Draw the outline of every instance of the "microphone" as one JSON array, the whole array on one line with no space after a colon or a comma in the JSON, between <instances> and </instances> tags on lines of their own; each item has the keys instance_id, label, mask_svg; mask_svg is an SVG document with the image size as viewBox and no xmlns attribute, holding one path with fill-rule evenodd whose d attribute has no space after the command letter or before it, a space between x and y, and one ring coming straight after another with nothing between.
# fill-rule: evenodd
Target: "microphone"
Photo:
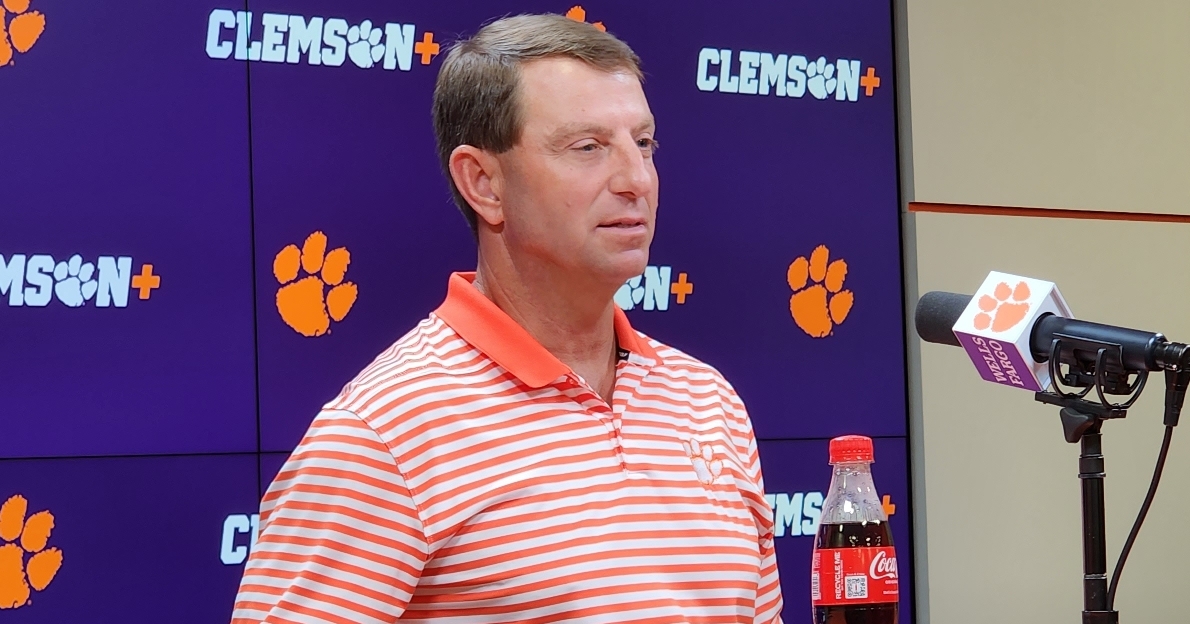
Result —
<instances>
[{"instance_id":1,"label":"microphone","mask_svg":"<svg viewBox=\"0 0 1190 624\"><path fill-rule=\"evenodd\" d=\"M985 381L1032 390L1036 401L1061 407L1060 417L1066 442L1081 443L1079 478L1082 484L1084 568L1084 622L1103 616L1104 621L1118 619L1113 604L1122 570L1156 494L1173 433L1190 387L1190 346L1168 341L1162 334L1072 319L1070 309L1053 283L992 271L974 296L932 291L921 297L914 315L917 332L924 341L964 347ZM1150 486L1116 564L1109 583L1106 573L1103 461L1100 425L1107 419L1123 418L1144 390L1149 371L1165 370L1165 433ZM1122 403L1111 403L1106 394L1129 396ZM1093 388L1098 402L1084 399ZM1067 392L1062 386L1083 388L1077 392Z\"/></svg>"},{"instance_id":2,"label":"microphone","mask_svg":"<svg viewBox=\"0 0 1190 624\"><path fill-rule=\"evenodd\" d=\"M928 293L921 298L915 316L915 322L919 335L926 341L964 347L984 381L1040 392L1050 385L1048 349L1043 349L1044 358L1037 357L1032 347L1033 328L1042 317L1054 316L1065 320L1073 315L1054 283L992 271L972 297L951 293Z\"/></svg>"},{"instance_id":3,"label":"microphone","mask_svg":"<svg viewBox=\"0 0 1190 624\"><path fill-rule=\"evenodd\" d=\"M1097 362L1105 368L1105 373L1126 374L1131 372L1182 369L1189 349L1186 345L1170 342L1160 333L1132 329L1073 319L1069 308L1053 283L992 271L974 296L943 292L929 292L921 297L915 313L915 326L920 337L927 342L964 347L986 381L1042 392L1050 383L1048 363L1053 353L1055 340L1059 340L1058 363L1071 365L1083 370L1095 370ZM1103 347L1112 351L1110 356L1099 360L1099 351Z\"/></svg>"}]
</instances>

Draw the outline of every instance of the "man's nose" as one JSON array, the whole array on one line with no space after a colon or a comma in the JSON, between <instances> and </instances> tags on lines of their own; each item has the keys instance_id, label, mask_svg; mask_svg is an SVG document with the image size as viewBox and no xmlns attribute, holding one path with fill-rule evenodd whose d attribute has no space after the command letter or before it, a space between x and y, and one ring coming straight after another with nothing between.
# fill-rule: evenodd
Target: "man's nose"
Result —
<instances>
[{"instance_id":1,"label":"man's nose","mask_svg":"<svg viewBox=\"0 0 1190 624\"><path fill-rule=\"evenodd\" d=\"M651 164L645 153L637 144L635 140L629 137L616 142L615 149L615 171L611 181L611 190L615 193L634 199L645 196L651 191L654 180L651 169Z\"/></svg>"}]
</instances>

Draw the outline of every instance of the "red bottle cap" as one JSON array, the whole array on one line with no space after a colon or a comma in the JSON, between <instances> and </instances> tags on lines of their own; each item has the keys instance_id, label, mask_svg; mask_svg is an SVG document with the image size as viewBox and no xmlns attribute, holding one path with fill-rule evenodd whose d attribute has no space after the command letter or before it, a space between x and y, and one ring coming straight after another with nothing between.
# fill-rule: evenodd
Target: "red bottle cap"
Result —
<instances>
[{"instance_id":1,"label":"red bottle cap","mask_svg":"<svg viewBox=\"0 0 1190 624\"><path fill-rule=\"evenodd\" d=\"M856 435L847 435L831 439L829 446L830 464L857 462L874 462L873 444L870 437Z\"/></svg>"}]
</instances>

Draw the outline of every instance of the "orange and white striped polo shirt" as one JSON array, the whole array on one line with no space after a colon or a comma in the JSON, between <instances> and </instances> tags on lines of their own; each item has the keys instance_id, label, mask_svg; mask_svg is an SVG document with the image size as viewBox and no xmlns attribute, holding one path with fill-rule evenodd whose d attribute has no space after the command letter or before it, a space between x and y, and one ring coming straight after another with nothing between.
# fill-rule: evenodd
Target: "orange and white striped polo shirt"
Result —
<instances>
[{"instance_id":1,"label":"orange and white striped polo shirt","mask_svg":"<svg viewBox=\"0 0 1190 624\"><path fill-rule=\"evenodd\" d=\"M234 622L305 623L670 622L779 622L782 603L773 543L773 520L764 496L759 458L749 418L733 389L714 368L634 331L617 308L615 328L620 351L611 406L472 285L470 274L454 274L443 305L363 370L318 416L263 498L259 536L246 566L235 607Z\"/></svg>"}]
</instances>

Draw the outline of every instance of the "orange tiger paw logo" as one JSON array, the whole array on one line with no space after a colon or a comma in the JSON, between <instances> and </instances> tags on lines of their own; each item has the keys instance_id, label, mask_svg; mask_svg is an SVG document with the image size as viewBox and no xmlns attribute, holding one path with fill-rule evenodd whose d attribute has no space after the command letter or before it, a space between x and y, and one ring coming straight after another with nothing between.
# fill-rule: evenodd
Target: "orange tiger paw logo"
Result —
<instances>
[{"instance_id":1,"label":"orange tiger paw logo","mask_svg":"<svg viewBox=\"0 0 1190 624\"><path fill-rule=\"evenodd\" d=\"M989 328L995 332L1002 332L1012 328L1022 321L1028 314L1030 307L1027 302L1031 294L1027 283L1022 281L1017 284L1015 288L1011 287L1007 283L1001 282L995 287L994 296L982 295L979 301L979 308L983 311L976 315L973 322L976 329L985 330Z\"/></svg>"},{"instance_id":2,"label":"orange tiger paw logo","mask_svg":"<svg viewBox=\"0 0 1190 624\"><path fill-rule=\"evenodd\" d=\"M31 603L31 590L42 591L50 584L61 567L63 556L58 548L46 548L49 536L54 526L54 516L48 511L41 511L26 518L28 503L23 496L13 495L0 508L0 609L15 609Z\"/></svg>"},{"instance_id":3,"label":"orange tiger paw logo","mask_svg":"<svg viewBox=\"0 0 1190 624\"><path fill-rule=\"evenodd\" d=\"M580 5L576 5L569 9L565 15L569 19L580 22L586 22L586 10ZM595 22L591 24L600 31L606 31L606 28L602 22Z\"/></svg>"},{"instance_id":4,"label":"orange tiger paw logo","mask_svg":"<svg viewBox=\"0 0 1190 624\"><path fill-rule=\"evenodd\" d=\"M343 282L350 259L350 252L343 247L326 252L327 238L323 232L317 230L306 239L300 251L296 245L291 244L282 249L274 258L273 275L282 286L276 296L276 305L284 322L297 332L308 337L320 336L328 332L331 320L338 322L344 319L356 301L358 290L354 282ZM299 270L304 271L305 277L298 279Z\"/></svg>"},{"instance_id":5,"label":"orange tiger paw logo","mask_svg":"<svg viewBox=\"0 0 1190 624\"><path fill-rule=\"evenodd\" d=\"M13 64L14 50L23 54L32 48L44 31L46 20L43 14L38 11L28 11L30 4L30 0L3 0L3 8L0 8L0 66ZM10 18L9 13L13 14Z\"/></svg>"},{"instance_id":6,"label":"orange tiger paw logo","mask_svg":"<svg viewBox=\"0 0 1190 624\"><path fill-rule=\"evenodd\" d=\"M790 310L795 323L809 335L816 338L825 337L832 333L833 327L843 323L851 311L854 301L853 292L842 289L847 273L847 264L842 258L829 263L829 249L824 245L820 245L813 251L809 260L799 256L788 268L787 281L794 294L790 300Z\"/></svg>"}]
</instances>

